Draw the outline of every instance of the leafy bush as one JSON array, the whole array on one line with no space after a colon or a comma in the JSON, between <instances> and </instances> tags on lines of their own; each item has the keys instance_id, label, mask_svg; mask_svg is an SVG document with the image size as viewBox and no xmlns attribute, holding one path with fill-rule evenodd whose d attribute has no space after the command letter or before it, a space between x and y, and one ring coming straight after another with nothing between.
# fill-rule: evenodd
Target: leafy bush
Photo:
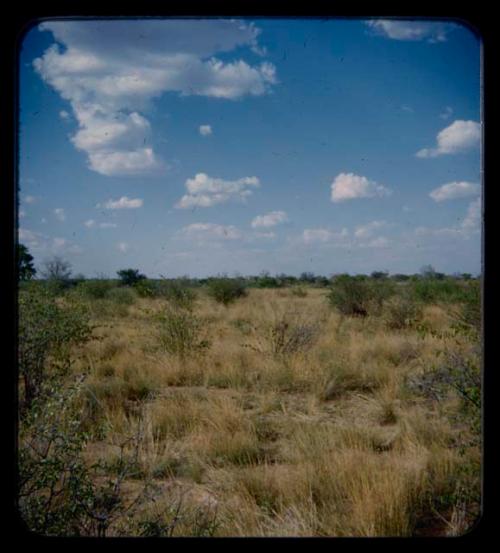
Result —
<instances>
[{"instance_id":1,"label":"leafy bush","mask_svg":"<svg viewBox=\"0 0 500 553\"><path fill-rule=\"evenodd\" d=\"M292 296L303 298L307 296L307 289L302 286L298 285L296 286L292 286L290 292Z\"/></svg>"},{"instance_id":2,"label":"leafy bush","mask_svg":"<svg viewBox=\"0 0 500 553\"><path fill-rule=\"evenodd\" d=\"M57 374L68 371L70 364L70 350L72 346L86 342L90 339L92 328L89 323L88 313L80 304L68 304L60 307L52 296L42 289L33 288L19 293L19 342L18 351L19 371L24 383L24 407L29 408L33 401L39 394L45 379L50 376L46 370L47 360L51 359L53 372Z\"/></svg>"},{"instance_id":3,"label":"leafy bush","mask_svg":"<svg viewBox=\"0 0 500 553\"><path fill-rule=\"evenodd\" d=\"M383 314L386 325L391 329L397 330L411 327L416 323L422 319L422 307L407 295L402 295L391 298L385 305Z\"/></svg>"},{"instance_id":4,"label":"leafy bush","mask_svg":"<svg viewBox=\"0 0 500 553\"><path fill-rule=\"evenodd\" d=\"M210 346L210 342L204 338L205 334L205 325L201 319L188 311L180 309L172 308L158 316L158 339L161 349L173 355L178 355L182 357L203 352Z\"/></svg>"},{"instance_id":5,"label":"leafy bush","mask_svg":"<svg viewBox=\"0 0 500 553\"><path fill-rule=\"evenodd\" d=\"M459 282L449 278L440 280L433 278L421 278L423 279L414 280L411 285L412 292L416 300L424 303L447 302L460 302L463 296L463 289Z\"/></svg>"},{"instance_id":6,"label":"leafy bush","mask_svg":"<svg viewBox=\"0 0 500 553\"><path fill-rule=\"evenodd\" d=\"M226 306L233 302L237 299L246 295L246 290L244 282L242 280L235 278L220 277L212 279L208 282L208 294L216 301Z\"/></svg>"},{"instance_id":7,"label":"leafy bush","mask_svg":"<svg viewBox=\"0 0 500 553\"><path fill-rule=\"evenodd\" d=\"M481 330L482 320L481 297L481 287L479 281L471 281L464 289L462 293L462 304L459 309L454 312L453 316L455 320L455 327L463 331L472 333L479 337Z\"/></svg>"},{"instance_id":8,"label":"leafy bush","mask_svg":"<svg viewBox=\"0 0 500 553\"><path fill-rule=\"evenodd\" d=\"M109 280L99 279L92 279L90 280L86 280L78 284L77 289L84 296L93 299L101 299L106 297L108 293L114 286L113 282Z\"/></svg>"},{"instance_id":9,"label":"leafy bush","mask_svg":"<svg viewBox=\"0 0 500 553\"><path fill-rule=\"evenodd\" d=\"M149 298L157 296L157 288L151 280L144 279L140 280L134 284L134 289L140 297L145 297Z\"/></svg>"},{"instance_id":10,"label":"leafy bush","mask_svg":"<svg viewBox=\"0 0 500 553\"><path fill-rule=\"evenodd\" d=\"M352 277L348 275L340 275L336 277L328 297L330 304L335 307L344 315L359 316L366 316L371 312L375 312L380 310L385 300L393 294L393 285L389 280L383 279L376 281L371 281L362 277Z\"/></svg>"},{"instance_id":11,"label":"leafy bush","mask_svg":"<svg viewBox=\"0 0 500 553\"><path fill-rule=\"evenodd\" d=\"M139 272L139 270L135 269L123 269L116 272L121 280L122 285L128 286L132 286L136 284L140 281L146 279L147 277Z\"/></svg>"},{"instance_id":12,"label":"leafy bush","mask_svg":"<svg viewBox=\"0 0 500 553\"><path fill-rule=\"evenodd\" d=\"M165 281L162 285L162 295L175 307L191 310L194 308L194 305L197 298L196 292L182 279L177 279L175 280Z\"/></svg>"},{"instance_id":13,"label":"leafy bush","mask_svg":"<svg viewBox=\"0 0 500 553\"><path fill-rule=\"evenodd\" d=\"M131 305L135 303L137 296L134 290L130 288L112 288L107 292L106 297L108 299L119 305Z\"/></svg>"}]
</instances>

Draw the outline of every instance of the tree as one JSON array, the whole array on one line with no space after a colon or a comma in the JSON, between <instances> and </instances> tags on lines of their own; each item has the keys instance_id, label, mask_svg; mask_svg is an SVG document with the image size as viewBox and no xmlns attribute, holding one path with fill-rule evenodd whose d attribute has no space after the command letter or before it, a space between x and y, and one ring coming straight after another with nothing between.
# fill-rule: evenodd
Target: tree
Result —
<instances>
[{"instance_id":1,"label":"tree","mask_svg":"<svg viewBox=\"0 0 500 553\"><path fill-rule=\"evenodd\" d=\"M18 271L19 279L23 281L30 280L35 276L36 270L33 265L33 256L29 253L28 249L25 245L21 244L17 244L16 251L17 255L17 259Z\"/></svg>"},{"instance_id":2,"label":"tree","mask_svg":"<svg viewBox=\"0 0 500 553\"><path fill-rule=\"evenodd\" d=\"M54 256L53 258L45 261L43 265L42 275L47 279L62 282L66 282L70 279L71 273L71 264L68 262L57 256Z\"/></svg>"},{"instance_id":3,"label":"tree","mask_svg":"<svg viewBox=\"0 0 500 553\"><path fill-rule=\"evenodd\" d=\"M138 283L138 282L147 278L146 275L141 274L138 269L124 269L117 271L117 273L121 280L122 285L132 286Z\"/></svg>"}]
</instances>

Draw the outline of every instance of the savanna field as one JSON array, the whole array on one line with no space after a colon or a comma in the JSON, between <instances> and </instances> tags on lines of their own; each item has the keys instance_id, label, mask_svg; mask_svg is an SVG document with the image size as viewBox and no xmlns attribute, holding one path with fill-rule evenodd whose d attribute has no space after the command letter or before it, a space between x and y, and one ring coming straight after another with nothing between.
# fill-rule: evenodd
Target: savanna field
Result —
<instances>
[{"instance_id":1,"label":"savanna field","mask_svg":"<svg viewBox=\"0 0 500 553\"><path fill-rule=\"evenodd\" d=\"M426 275L399 280L387 276L345 277L280 283L273 279L230 279L139 281L130 285L110 280L85 280L67 285L45 281L22 282L19 295L19 510L28 529L45 535L122 536L459 536L472 528L481 511L481 313L479 280Z\"/></svg>"}]
</instances>

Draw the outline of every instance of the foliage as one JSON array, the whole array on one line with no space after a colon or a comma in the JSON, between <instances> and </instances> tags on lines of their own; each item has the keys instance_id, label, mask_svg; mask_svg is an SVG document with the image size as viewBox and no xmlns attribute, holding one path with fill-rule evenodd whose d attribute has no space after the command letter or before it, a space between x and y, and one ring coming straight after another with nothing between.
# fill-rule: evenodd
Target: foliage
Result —
<instances>
[{"instance_id":1,"label":"foliage","mask_svg":"<svg viewBox=\"0 0 500 553\"><path fill-rule=\"evenodd\" d=\"M136 284L140 281L146 279L147 277L139 272L139 270L130 268L128 269L124 269L117 271L117 273L121 281L121 284L125 286L132 286Z\"/></svg>"},{"instance_id":2,"label":"foliage","mask_svg":"<svg viewBox=\"0 0 500 553\"><path fill-rule=\"evenodd\" d=\"M130 288L112 288L106 293L106 298L119 305L131 305L135 303L137 297L134 289Z\"/></svg>"},{"instance_id":3,"label":"foliage","mask_svg":"<svg viewBox=\"0 0 500 553\"><path fill-rule=\"evenodd\" d=\"M392 298L385 304L384 308L383 317L387 326L391 329L396 330L408 328L413 326L422 319L422 307L407 294L402 294Z\"/></svg>"},{"instance_id":4,"label":"foliage","mask_svg":"<svg viewBox=\"0 0 500 553\"><path fill-rule=\"evenodd\" d=\"M463 287L456 281L450 278L447 278L442 280L431 278L426 278L415 280L411 283L412 292L415 299L424 303L449 302L457 302L461 300L463 296Z\"/></svg>"},{"instance_id":5,"label":"foliage","mask_svg":"<svg viewBox=\"0 0 500 553\"><path fill-rule=\"evenodd\" d=\"M99 279L90 279L82 282L78 284L77 289L83 295L89 298L96 299L102 299L106 297L108 293L113 287L113 282L109 280Z\"/></svg>"},{"instance_id":6,"label":"foliage","mask_svg":"<svg viewBox=\"0 0 500 553\"><path fill-rule=\"evenodd\" d=\"M353 277L349 275L339 275L335 279L328 296L329 303L335 307L344 315L359 316L366 316L371 312L375 312L380 310L385 300L393 294L393 288L391 282L387 279L383 279L375 282L359 276Z\"/></svg>"},{"instance_id":7,"label":"foliage","mask_svg":"<svg viewBox=\"0 0 500 553\"><path fill-rule=\"evenodd\" d=\"M204 338L205 332L205 327L202 320L187 310L176 308L170 308L166 311L158 316L158 339L161 349L173 355L178 355L182 357L203 352L210 346L210 342Z\"/></svg>"},{"instance_id":8,"label":"foliage","mask_svg":"<svg viewBox=\"0 0 500 553\"><path fill-rule=\"evenodd\" d=\"M36 274L36 270L34 267L33 262L34 258L29 252L27 247L22 244L17 244L16 250L18 273L19 280L24 281L31 280Z\"/></svg>"},{"instance_id":9,"label":"foliage","mask_svg":"<svg viewBox=\"0 0 500 553\"><path fill-rule=\"evenodd\" d=\"M185 279L179 279L167 280L165 279L161 284L161 294L175 307L189 310L193 310L197 296L195 292Z\"/></svg>"},{"instance_id":10,"label":"foliage","mask_svg":"<svg viewBox=\"0 0 500 553\"><path fill-rule=\"evenodd\" d=\"M56 374L66 372L70 365L70 348L75 345L84 343L90 339L92 329L89 323L88 314L80 304L73 304L60 306L52 296L42 289L33 288L19 293L19 345L18 350L19 372L24 382L24 407L29 408L32 402L36 398L40 391L45 379L49 377L46 370L47 359L51 360L53 371L56 370Z\"/></svg>"},{"instance_id":11,"label":"foliage","mask_svg":"<svg viewBox=\"0 0 500 553\"><path fill-rule=\"evenodd\" d=\"M233 279L226 277L212 278L208 283L208 294L216 301L226 306L233 302L237 299L246 295L246 290L244 282L240 279L235 278Z\"/></svg>"},{"instance_id":12,"label":"foliage","mask_svg":"<svg viewBox=\"0 0 500 553\"><path fill-rule=\"evenodd\" d=\"M57 256L55 256L48 260L44 261L41 273L46 280L47 289L53 294L58 294L64 290L71 286L71 264Z\"/></svg>"},{"instance_id":13,"label":"foliage","mask_svg":"<svg viewBox=\"0 0 500 553\"><path fill-rule=\"evenodd\" d=\"M146 279L142 279L134 284L134 289L140 297L149 298L155 297L157 293L157 288L151 280Z\"/></svg>"}]
</instances>

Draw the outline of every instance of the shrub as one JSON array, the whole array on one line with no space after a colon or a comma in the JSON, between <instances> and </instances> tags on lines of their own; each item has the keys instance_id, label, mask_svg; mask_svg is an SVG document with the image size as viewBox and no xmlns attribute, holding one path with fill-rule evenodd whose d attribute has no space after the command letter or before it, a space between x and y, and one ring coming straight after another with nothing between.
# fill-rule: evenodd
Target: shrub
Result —
<instances>
[{"instance_id":1,"label":"shrub","mask_svg":"<svg viewBox=\"0 0 500 553\"><path fill-rule=\"evenodd\" d=\"M391 329L397 330L411 327L416 323L422 319L422 310L421 306L406 295L393 297L385 305L383 314L386 325Z\"/></svg>"},{"instance_id":2,"label":"shrub","mask_svg":"<svg viewBox=\"0 0 500 553\"><path fill-rule=\"evenodd\" d=\"M208 282L208 294L216 301L226 306L233 302L237 299L246 295L246 290L244 282L242 280L234 278L221 277L212 279Z\"/></svg>"},{"instance_id":3,"label":"shrub","mask_svg":"<svg viewBox=\"0 0 500 553\"><path fill-rule=\"evenodd\" d=\"M339 275L335 279L328 296L329 303L335 307L344 315L357 316L364 316L380 312L384 302L394 293L394 287L392 282L387 279L369 280L365 277L361 276Z\"/></svg>"},{"instance_id":4,"label":"shrub","mask_svg":"<svg viewBox=\"0 0 500 553\"><path fill-rule=\"evenodd\" d=\"M421 278L423 279L414 280L411 285L412 292L416 300L424 303L447 302L459 302L462 298L463 292L460 283L450 278L440 280L433 278Z\"/></svg>"},{"instance_id":5,"label":"shrub","mask_svg":"<svg viewBox=\"0 0 500 553\"><path fill-rule=\"evenodd\" d=\"M303 286L297 285L299 286L292 286L290 292L292 296L303 298L307 296L307 291Z\"/></svg>"},{"instance_id":6,"label":"shrub","mask_svg":"<svg viewBox=\"0 0 500 553\"><path fill-rule=\"evenodd\" d=\"M86 280L78 284L76 289L83 295L89 298L94 299L101 299L106 297L108 293L113 287L113 282L109 280L95 279L90 280Z\"/></svg>"},{"instance_id":7,"label":"shrub","mask_svg":"<svg viewBox=\"0 0 500 553\"><path fill-rule=\"evenodd\" d=\"M137 282L133 285L134 289L140 297L144 297L149 298L157 296L157 288L151 280L143 279Z\"/></svg>"},{"instance_id":8,"label":"shrub","mask_svg":"<svg viewBox=\"0 0 500 553\"><path fill-rule=\"evenodd\" d=\"M177 280L165 281L162 285L162 295L175 307L191 310L193 309L197 296L194 290L182 279L175 279Z\"/></svg>"},{"instance_id":9,"label":"shrub","mask_svg":"<svg viewBox=\"0 0 500 553\"><path fill-rule=\"evenodd\" d=\"M80 304L71 304L60 307L52 296L42 289L33 288L19 293L19 342L18 351L19 371L24 383L24 408L29 408L34 400L40 393L45 380L50 376L47 372L47 362L50 357L52 364L52 371L56 376L62 372L68 371L71 362L70 353L70 348L75 345L83 343L90 339L92 329L90 325L87 311Z\"/></svg>"},{"instance_id":10,"label":"shrub","mask_svg":"<svg viewBox=\"0 0 500 553\"><path fill-rule=\"evenodd\" d=\"M210 342L206 339L202 339L205 333L204 329L205 325L201 319L188 311L174 308L170 309L158 316L158 339L161 349L173 355L178 355L182 357L203 352L210 346Z\"/></svg>"},{"instance_id":11,"label":"shrub","mask_svg":"<svg viewBox=\"0 0 500 553\"><path fill-rule=\"evenodd\" d=\"M117 273L121 280L121 283L126 286L132 286L142 280L146 279L147 277L139 272L139 270L135 269L124 269L117 271Z\"/></svg>"},{"instance_id":12,"label":"shrub","mask_svg":"<svg viewBox=\"0 0 500 553\"><path fill-rule=\"evenodd\" d=\"M131 305L135 303L137 296L134 290L130 288L112 288L107 292L106 297L108 299L119 305Z\"/></svg>"}]
</instances>

